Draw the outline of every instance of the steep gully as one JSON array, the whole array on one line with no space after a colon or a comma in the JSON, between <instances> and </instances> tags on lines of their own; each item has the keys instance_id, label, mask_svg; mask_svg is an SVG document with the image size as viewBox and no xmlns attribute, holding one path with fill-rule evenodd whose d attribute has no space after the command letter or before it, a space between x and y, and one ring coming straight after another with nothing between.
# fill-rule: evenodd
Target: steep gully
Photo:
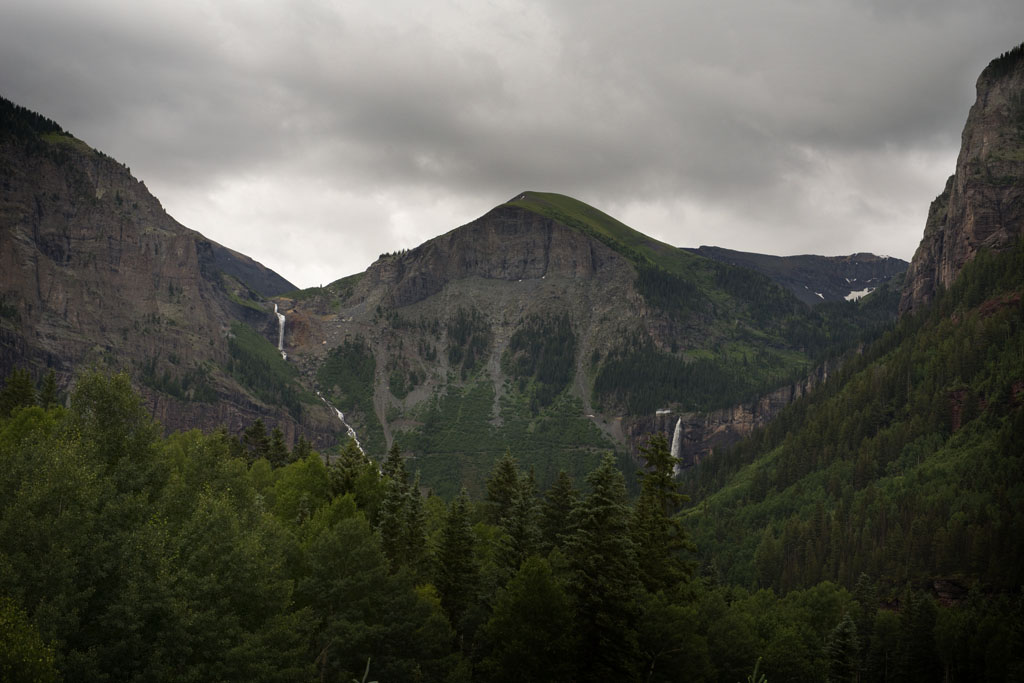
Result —
<instances>
[{"instance_id":1,"label":"steep gully","mask_svg":"<svg viewBox=\"0 0 1024 683\"><path fill-rule=\"evenodd\" d=\"M347 435L353 440L356 446L363 455L366 455L356 432L352 426L346 420L344 414L333 405L317 390L316 394L326 406L334 412L346 430ZM287 354L284 349L285 328L286 322L286 316L280 312L277 304L275 302L274 307L274 312L278 322L278 350L284 360L287 360Z\"/></svg>"}]
</instances>

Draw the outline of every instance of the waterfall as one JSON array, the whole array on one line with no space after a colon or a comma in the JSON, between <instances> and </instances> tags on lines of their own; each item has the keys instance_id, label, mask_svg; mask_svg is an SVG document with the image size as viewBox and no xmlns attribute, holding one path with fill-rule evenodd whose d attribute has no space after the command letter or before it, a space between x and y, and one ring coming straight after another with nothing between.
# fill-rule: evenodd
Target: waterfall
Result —
<instances>
[{"instance_id":1,"label":"waterfall","mask_svg":"<svg viewBox=\"0 0 1024 683\"><path fill-rule=\"evenodd\" d=\"M287 360L287 355L283 348L284 338L285 322L286 318L284 314L280 313L278 309L278 306L275 302L274 307L274 312L278 319L279 332L278 349L281 354L283 359Z\"/></svg>"},{"instance_id":2,"label":"waterfall","mask_svg":"<svg viewBox=\"0 0 1024 683\"><path fill-rule=\"evenodd\" d=\"M678 418L675 427L670 448L670 455L675 459L674 470L674 474L677 475L681 472L681 464L680 459L682 443L682 419Z\"/></svg>"},{"instance_id":3,"label":"waterfall","mask_svg":"<svg viewBox=\"0 0 1024 683\"><path fill-rule=\"evenodd\" d=\"M335 412L338 418L346 429L347 435L352 438L360 452L366 457L366 454L353 427L345 420L344 414L330 403L327 399L322 396L321 392L317 391L317 395L329 408Z\"/></svg>"}]
</instances>

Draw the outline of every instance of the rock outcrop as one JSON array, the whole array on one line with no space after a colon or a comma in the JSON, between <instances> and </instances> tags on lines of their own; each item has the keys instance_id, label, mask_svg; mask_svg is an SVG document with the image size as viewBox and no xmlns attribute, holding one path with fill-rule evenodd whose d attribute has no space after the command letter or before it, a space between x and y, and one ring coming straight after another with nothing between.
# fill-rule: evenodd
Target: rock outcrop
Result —
<instances>
[{"instance_id":1,"label":"rock outcrop","mask_svg":"<svg viewBox=\"0 0 1024 683\"><path fill-rule=\"evenodd\" d=\"M671 445L677 422L681 425L681 443L679 449L682 467L688 467L698 464L705 458L712 455L716 449L730 447L749 435L756 429L765 425L780 413L786 406L807 394L828 378L831 363L818 368L806 378L781 387L760 397L755 401L707 412L688 412L660 411L654 416L631 419L625 429L635 455L652 433L663 433Z\"/></svg>"},{"instance_id":2,"label":"rock outcrop","mask_svg":"<svg viewBox=\"0 0 1024 683\"><path fill-rule=\"evenodd\" d=\"M1024 232L1024 44L990 63L977 80L977 98L969 113L962 135L962 144L954 175L949 178L943 191L931 204L924 235L907 272L900 307L900 313L911 312L931 302L938 292L952 283L963 266L982 249L1001 250L1015 243Z\"/></svg>"}]
</instances>

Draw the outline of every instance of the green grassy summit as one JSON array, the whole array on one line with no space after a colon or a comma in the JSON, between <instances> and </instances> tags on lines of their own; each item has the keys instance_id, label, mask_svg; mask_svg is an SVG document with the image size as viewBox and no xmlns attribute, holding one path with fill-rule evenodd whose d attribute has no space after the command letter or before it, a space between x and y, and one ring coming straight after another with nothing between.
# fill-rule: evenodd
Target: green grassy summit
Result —
<instances>
[{"instance_id":1,"label":"green grassy summit","mask_svg":"<svg viewBox=\"0 0 1024 683\"><path fill-rule=\"evenodd\" d=\"M554 193L528 191L520 194L505 205L526 209L552 219L596 238L613 249L639 264L650 263L677 274L690 274L706 260L641 233L609 215L583 202L568 196Z\"/></svg>"}]
</instances>

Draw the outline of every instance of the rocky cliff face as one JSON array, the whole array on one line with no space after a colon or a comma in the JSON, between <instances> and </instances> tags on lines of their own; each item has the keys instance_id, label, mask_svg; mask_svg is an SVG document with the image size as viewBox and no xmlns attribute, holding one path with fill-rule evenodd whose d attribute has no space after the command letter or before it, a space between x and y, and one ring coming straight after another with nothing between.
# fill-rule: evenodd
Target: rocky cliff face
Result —
<instances>
[{"instance_id":1,"label":"rocky cliff face","mask_svg":"<svg viewBox=\"0 0 1024 683\"><path fill-rule=\"evenodd\" d=\"M618 254L594 240L551 219L521 208L504 205L494 209L479 219L404 253L384 257L371 266L360 283L361 293L384 289L387 305L395 307L409 306L440 292L450 283L471 278L517 282L525 280L540 280L549 276L576 279L591 279L600 271L611 268L613 262L624 260Z\"/></svg>"},{"instance_id":2,"label":"rocky cliff face","mask_svg":"<svg viewBox=\"0 0 1024 683\"><path fill-rule=\"evenodd\" d=\"M769 422L791 403L802 397L827 380L834 363L828 363L818 368L804 379L781 387L760 397L754 401L708 412L690 412L660 411L655 415L632 419L623 427L635 454L652 433L662 433L671 445L675 434L677 421L681 427L679 455L682 467L689 467L700 463L703 459L712 455L716 449L730 447Z\"/></svg>"},{"instance_id":3,"label":"rocky cliff face","mask_svg":"<svg viewBox=\"0 0 1024 683\"><path fill-rule=\"evenodd\" d=\"M51 366L66 389L77 371L89 367L128 371L158 417L168 429L243 427L260 415L292 434L296 423L281 407L258 402L224 371L232 321L247 321L257 327L273 324L272 306L262 302L262 295L295 288L271 270L178 224L126 167L62 131L57 125L0 99L0 299L0 375L6 376L14 366L27 366L38 375ZM148 368L149 377L179 382L178 397L157 390L141 379ZM192 389L179 389L184 377L192 378ZM334 431L334 424L327 424L317 431ZM205 400L195 393L202 384Z\"/></svg>"},{"instance_id":4,"label":"rocky cliff face","mask_svg":"<svg viewBox=\"0 0 1024 683\"><path fill-rule=\"evenodd\" d=\"M910 312L932 301L938 291L950 285L964 265L981 249L1001 250L1017 241L1024 232L1024 46L1020 46L992 62L982 73L977 82L977 98L969 113L962 137L962 144L954 175L949 178L943 191L932 203L926 224L924 236L910 264L900 305L901 313Z\"/></svg>"}]
</instances>

